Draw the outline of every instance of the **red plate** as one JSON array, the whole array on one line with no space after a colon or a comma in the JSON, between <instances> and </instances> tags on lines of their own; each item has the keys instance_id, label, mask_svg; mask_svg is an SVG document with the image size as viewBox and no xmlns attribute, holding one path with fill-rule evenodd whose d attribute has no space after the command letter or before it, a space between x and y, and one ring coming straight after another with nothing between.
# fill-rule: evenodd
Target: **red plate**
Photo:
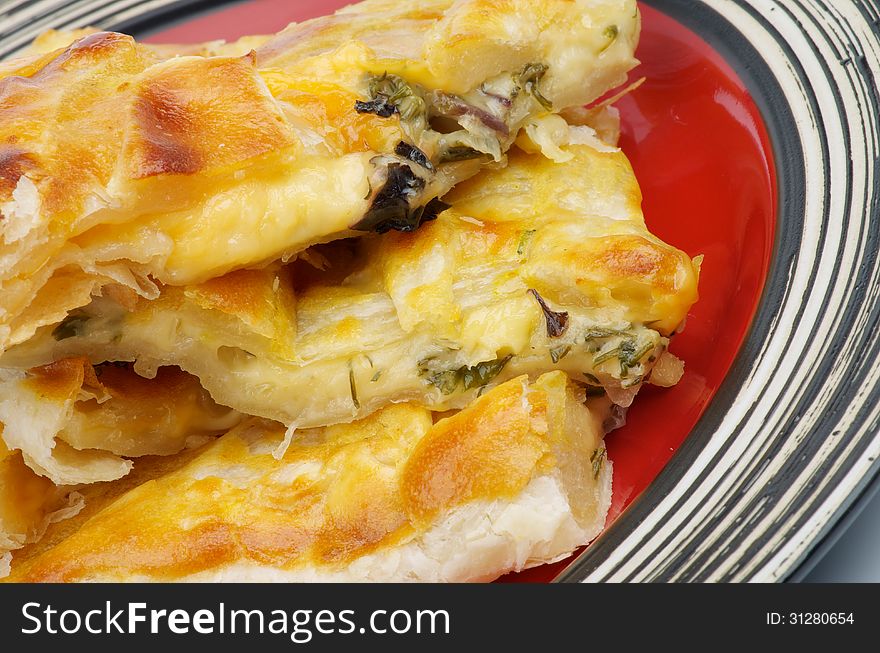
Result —
<instances>
[{"instance_id":1,"label":"red plate","mask_svg":"<svg viewBox=\"0 0 880 653\"><path fill-rule=\"evenodd\" d=\"M613 520L650 484L697 422L730 368L751 323L766 279L774 237L776 188L770 142L759 112L741 80L716 51L694 33L658 11L642 5L643 31L637 55L644 63L635 70L631 78L647 77L647 82L618 102L623 122L621 145L633 164L642 189L647 222L653 233L693 255L705 254L700 284L701 299L689 315L686 332L675 338L671 349L686 362L686 372L679 385L671 389L644 388L629 413L627 425L608 438L609 457L614 462L614 491L609 520ZM187 43L278 31L288 23L326 14L348 3L341 0L318 0L293 4L282 0L256 0L199 18L152 36L150 41ZM569 561L565 561L509 576L503 580L550 581Z\"/></svg>"}]
</instances>

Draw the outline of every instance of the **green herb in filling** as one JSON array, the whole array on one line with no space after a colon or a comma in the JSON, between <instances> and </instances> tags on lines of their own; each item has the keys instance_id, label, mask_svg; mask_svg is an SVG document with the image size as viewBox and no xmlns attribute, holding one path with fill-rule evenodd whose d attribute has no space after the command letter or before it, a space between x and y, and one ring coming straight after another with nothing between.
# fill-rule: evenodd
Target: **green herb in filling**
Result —
<instances>
[{"instance_id":1,"label":"green herb in filling","mask_svg":"<svg viewBox=\"0 0 880 653\"><path fill-rule=\"evenodd\" d=\"M571 345L566 345L564 346L556 347L550 349L550 357L553 363L556 364L569 353L571 349Z\"/></svg>"},{"instance_id":2,"label":"green herb in filling","mask_svg":"<svg viewBox=\"0 0 880 653\"><path fill-rule=\"evenodd\" d=\"M446 370L430 373L427 377L428 382L436 387L445 395L449 395L456 391L461 379L459 370Z\"/></svg>"},{"instance_id":3,"label":"green herb in filling","mask_svg":"<svg viewBox=\"0 0 880 653\"><path fill-rule=\"evenodd\" d=\"M532 63L526 65L518 75L518 80L519 86L534 97L546 111L552 111L552 103L545 97L542 94L538 88L538 84L545 74L548 68L545 64L537 63Z\"/></svg>"},{"instance_id":4,"label":"green herb in filling","mask_svg":"<svg viewBox=\"0 0 880 653\"><path fill-rule=\"evenodd\" d=\"M585 340L589 341L593 339L605 338L623 335L626 332L619 330L600 328L590 328L585 334Z\"/></svg>"},{"instance_id":5,"label":"green herb in filling","mask_svg":"<svg viewBox=\"0 0 880 653\"><path fill-rule=\"evenodd\" d=\"M622 369L635 367L640 364L641 359L654 349L653 343L648 343L639 348L635 340L627 340L622 343L620 347L619 357Z\"/></svg>"},{"instance_id":6,"label":"green herb in filling","mask_svg":"<svg viewBox=\"0 0 880 653\"><path fill-rule=\"evenodd\" d=\"M443 163L467 160L478 158L482 156L486 156L486 154L468 146L462 145L453 145L444 148L439 156L439 163Z\"/></svg>"},{"instance_id":7,"label":"green herb in filling","mask_svg":"<svg viewBox=\"0 0 880 653\"><path fill-rule=\"evenodd\" d=\"M608 41L603 47L600 51L600 54L608 49L614 43L617 38L619 34L619 30L618 26L614 25L610 25L603 31L603 35Z\"/></svg>"},{"instance_id":8,"label":"green herb in filling","mask_svg":"<svg viewBox=\"0 0 880 653\"><path fill-rule=\"evenodd\" d=\"M596 449L591 456L590 461L592 464L593 478L597 480L607 455L606 449L603 446L602 448Z\"/></svg>"},{"instance_id":9,"label":"green herb in filling","mask_svg":"<svg viewBox=\"0 0 880 653\"><path fill-rule=\"evenodd\" d=\"M453 370L432 371L425 369L420 369L420 375L424 376L430 384L438 388L443 394L448 395L454 393L460 386L466 391L479 387L484 387L498 375L513 356L509 355L502 358L478 363L473 366L466 366Z\"/></svg>"},{"instance_id":10,"label":"green herb in filling","mask_svg":"<svg viewBox=\"0 0 880 653\"><path fill-rule=\"evenodd\" d=\"M509 355L502 358L491 361L481 362L472 367L468 367L462 368L462 379L465 391L477 387L485 386L487 384L499 374L513 356Z\"/></svg>"},{"instance_id":11,"label":"green herb in filling","mask_svg":"<svg viewBox=\"0 0 880 653\"><path fill-rule=\"evenodd\" d=\"M597 366L605 362L614 358L619 358L619 353L620 347L615 347L594 357L593 361L593 365Z\"/></svg>"},{"instance_id":12,"label":"green herb in filling","mask_svg":"<svg viewBox=\"0 0 880 653\"><path fill-rule=\"evenodd\" d=\"M518 256L522 256L524 253L526 248L531 240L533 236L537 231L533 229L523 231L523 232L520 238L516 252Z\"/></svg>"},{"instance_id":13,"label":"green herb in filling","mask_svg":"<svg viewBox=\"0 0 880 653\"><path fill-rule=\"evenodd\" d=\"M375 78L370 81L369 88L371 99L365 102L361 101L356 101L355 108L358 113L373 113L381 117L388 118L395 113L399 114L402 120L412 120L420 117L425 118L427 111L425 102L420 95L406 81L395 75L389 75L387 73Z\"/></svg>"},{"instance_id":14,"label":"green herb in filling","mask_svg":"<svg viewBox=\"0 0 880 653\"><path fill-rule=\"evenodd\" d=\"M356 409L360 409L360 403L358 397L353 367L350 362L349 367L349 375L350 391L352 402Z\"/></svg>"},{"instance_id":15,"label":"green herb in filling","mask_svg":"<svg viewBox=\"0 0 880 653\"><path fill-rule=\"evenodd\" d=\"M83 336L86 324L92 317L81 311L73 311L58 324L52 332L54 339L59 341L74 337Z\"/></svg>"}]
</instances>

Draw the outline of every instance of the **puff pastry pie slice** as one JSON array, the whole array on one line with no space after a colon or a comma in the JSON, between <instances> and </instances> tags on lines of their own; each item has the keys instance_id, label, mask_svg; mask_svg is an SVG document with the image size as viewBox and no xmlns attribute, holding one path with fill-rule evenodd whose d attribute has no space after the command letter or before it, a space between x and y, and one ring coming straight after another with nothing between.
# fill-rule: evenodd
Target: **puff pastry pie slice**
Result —
<instances>
[{"instance_id":1,"label":"puff pastry pie slice","mask_svg":"<svg viewBox=\"0 0 880 653\"><path fill-rule=\"evenodd\" d=\"M59 485L72 485L112 480L128 474L133 464L128 458L149 455L168 455L226 431L240 421L241 415L228 408L217 405L194 377L174 367L164 367L150 380L131 371L130 366L108 365L93 367L85 358L69 358L23 372L4 370L0 377L0 422L3 426L2 439L8 449L21 451L24 462L34 471Z\"/></svg>"},{"instance_id":2,"label":"puff pastry pie slice","mask_svg":"<svg viewBox=\"0 0 880 653\"><path fill-rule=\"evenodd\" d=\"M167 52L143 46L123 34L93 33L63 49L2 63L0 75L0 351L31 336L38 326L54 323L113 283L147 299L157 297L160 284L191 285L235 269L257 267L293 256L310 245L360 233L415 229L443 208L436 199L456 183L501 160L523 124L532 116L591 101L619 82L633 65L640 20L634 0L436 0L405 3L369 0L332 16L294 25L243 57L185 56L163 60Z\"/></svg>"},{"instance_id":3,"label":"puff pastry pie slice","mask_svg":"<svg viewBox=\"0 0 880 653\"><path fill-rule=\"evenodd\" d=\"M0 443L0 579L8 574L12 551L39 540L50 524L76 516L84 505L82 495L69 488L58 487L47 478L39 476L25 464L20 452L9 451Z\"/></svg>"},{"instance_id":4,"label":"puff pastry pie slice","mask_svg":"<svg viewBox=\"0 0 880 653\"><path fill-rule=\"evenodd\" d=\"M611 467L604 454L602 419L608 404L599 399L586 408L582 391L556 371L530 383L522 376L491 390L457 415L434 419L426 409L410 404L391 405L358 422L302 432L279 461L272 454L285 437L283 425L250 419L205 448L179 468L142 483L113 501L113 484L85 491L92 510L50 529L43 541L14 555L11 581L477 581L561 558L595 537L603 529L611 494Z\"/></svg>"},{"instance_id":5,"label":"puff pastry pie slice","mask_svg":"<svg viewBox=\"0 0 880 653\"><path fill-rule=\"evenodd\" d=\"M44 327L31 341L7 351L0 363L21 370L75 356L87 356L94 363L131 360L139 373L151 377L165 366L177 366L197 377L216 402L242 413L282 421L291 431L360 419L393 402L413 401L435 411L461 408L495 385L525 373L534 377L556 368L627 407L644 381L667 385L677 382L682 365L666 351L670 336L681 327L697 295L699 261L651 236L644 223L639 189L627 159L620 151L597 140L591 129L539 123L526 147L557 148L558 163L539 153L511 152L509 166L461 185L445 198L453 207L415 233L391 233L311 250L311 264L331 266L319 274L305 260L285 267L235 272L199 285L164 288L158 299L138 302L129 308L108 298L100 298L55 327ZM7 423L6 444L21 430Z\"/></svg>"}]
</instances>

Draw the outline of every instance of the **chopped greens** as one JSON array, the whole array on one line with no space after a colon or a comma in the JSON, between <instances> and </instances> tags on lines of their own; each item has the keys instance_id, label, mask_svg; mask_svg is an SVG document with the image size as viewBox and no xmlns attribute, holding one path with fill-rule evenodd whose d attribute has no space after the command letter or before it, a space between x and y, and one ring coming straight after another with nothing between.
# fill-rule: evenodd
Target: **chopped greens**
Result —
<instances>
[{"instance_id":1,"label":"chopped greens","mask_svg":"<svg viewBox=\"0 0 880 653\"><path fill-rule=\"evenodd\" d=\"M532 238L537 231L534 229L530 229L528 230L524 230L520 238L516 252L518 256L522 256L525 252L525 250Z\"/></svg>"},{"instance_id":2,"label":"chopped greens","mask_svg":"<svg viewBox=\"0 0 880 653\"><path fill-rule=\"evenodd\" d=\"M620 347L615 347L595 356L593 360L593 365L597 366L607 361L619 356Z\"/></svg>"},{"instance_id":3,"label":"chopped greens","mask_svg":"<svg viewBox=\"0 0 880 653\"><path fill-rule=\"evenodd\" d=\"M626 332L618 330L601 328L590 328L585 334L585 340L589 341L589 340L601 338L605 338L623 335Z\"/></svg>"},{"instance_id":4,"label":"chopped greens","mask_svg":"<svg viewBox=\"0 0 880 653\"><path fill-rule=\"evenodd\" d=\"M444 148L439 156L439 162L443 163L467 160L478 158L482 156L486 156L486 154L466 145L453 145Z\"/></svg>"},{"instance_id":5,"label":"chopped greens","mask_svg":"<svg viewBox=\"0 0 880 653\"><path fill-rule=\"evenodd\" d=\"M54 339L58 341L64 340L73 337L83 336L86 324L92 317L82 311L74 310L65 317L52 332Z\"/></svg>"},{"instance_id":6,"label":"chopped greens","mask_svg":"<svg viewBox=\"0 0 880 653\"><path fill-rule=\"evenodd\" d=\"M606 448L602 447L595 450L591 456L590 461L592 464L593 478L597 480L602 468L607 455Z\"/></svg>"},{"instance_id":7,"label":"chopped greens","mask_svg":"<svg viewBox=\"0 0 880 653\"><path fill-rule=\"evenodd\" d=\"M382 370L377 370L379 371L376 371L372 378L369 381L374 382L378 381L382 374Z\"/></svg>"},{"instance_id":8,"label":"chopped greens","mask_svg":"<svg viewBox=\"0 0 880 653\"><path fill-rule=\"evenodd\" d=\"M571 349L571 345L567 345L558 347L551 348L549 352L551 360L555 364L569 353Z\"/></svg>"},{"instance_id":9,"label":"chopped greens","mask_svg":"<svg viewBox=\"0 0 880 653\"><path fill-rule=\"evenodd\" d=\"M356 101L355 110L359 113L372 113L384 118L390 117L397 112L403 120L411 120L418 117L423 117L427 114L425 102L415 89L400 77L386 74L376 77L370 81L369 90L371 98L368 102Z\"/></svg>"},{"instance_id":10,"label":"chopped greens","mask_svg":"<svg viewBox=\"0 0 880 653\"><path fill-rule=\"evenodd\" d=\"M429 383L439 389L443 394L448 395L454 392L461 386L464 391L484 387L498 375L513 356L512 354L495 360L480 362L473 366L464 366L458 369L434 371L422 368L419 373L425 377Z\"/></svg>"},{"instance_id":11,"label":"chopped greens","mask_svg":"<svg viewBox=\"0 0 880 653\"><path fill-rule=\"evenodd\" d=\"M594 385L601 386L601 382L599 380L595 375L588 373L583 373L585 378L592 384Z\"/></svg>"},{"instance_id":12,"label":"chopped greens","mask_svg":"<svg viewBox=\"0 0 880 653\"><path fill-rule=\"evenodd\" d=\"M425 187L425 181L414 173L408 165L400 163L389 163L387 167L387 178L385 184L376 194L370 207L361 220L352 226L352 230L373 232L381 234L393 229L404 232L413 231L425 222L436 218L438 214L447 209L448 205L436 198L432 199L426 206L411 207L410 201L418 197Z\"/></svg>"},{"instance_id":13,"label":"chopped greens","mask_svg":"<svg viewBox=\"0 0 880 653\"><path fill-rule=\"evenodd\" d=\"M654 349L654 344L650 342L640 346L635 338L630 337L621 341L618 346L603 352L595 356L593 362L595 367L609 360L617 358L620 364L620 370L621 378L626 378L630 369L638 366L643 358ZM637 380L625 387L630 387L642 381L640 376Z\"/></svg>"},{"instance_id":14,"label":"chopped greens","mask_svg":"<svg viewBox=\"0 0 880 653\"><path fill-rule=\"evenodd\" d=\"M358 397L353 367L350 362L349 367L349 377L350 391L352 402L356 409L360 409L360 403Z\"/></svg>"},{"instance_id":15,"label":"chopped greens","mask_svg":"<svg viewBox=\"0 0 880 653\"><path fill-rule=\"evenodd\" d=\"M499 374L513 356L512 354L492 361L481 362L474 366L462 368L462 378L465 390L483 386L487 384Z\"/></svg>"},{"instance_id":16,"label":"chopped greens","mask_svg":"<svg viewBox=\"0 0 880 653\"><path fill-rule=\"evenodd\" d=\"M589 350L595 353L593 363L596 367L609 360L616 358L620 361L621 369L621 376L625 379L629 368L636 366L645 352L637 350L636 340L632 333L624 330L599 327L594 327L585 332L585 341ZM623 338L616 347L603 351L609 338Z\"/></svg>"},{"instance_id":17,"label":"chopped greens","mask_svg":"<svg viewBox=\"0 0 880 653\"><path fill-rule=\"evenodd\" d=\"M449 395L456 391L460 381L460 370L445 370L443 371L435 372L428 375L427 379L429 383L437 388L445 395Z\"/></svg>"},{"instance_id":18,"label":"chopped greens","mask_svg":"<svg viewBox=\"0 0 880 653\"><path fill-rule=\"evenodd\" d=\"M528 292L534 296L538 303L545 317L547 333L549 337L554 338L559 337L566 331L569 320L569 314L566 312L556 312L551 310L537 291L529 288Z\"/></svg>"},{"instance_id":19,"label":"chopped greens","mask_svg":"<svg viewBox=\"0 0 880 653\"><path fill-rule=\"evenodd\" d=\"M654 349L654 344L650 342L638 348L635 340L627 340L622 343L620 347L620 352L619 356L622 368L630 368L635 367L640 363L641 359Z\"/></svg>"},{"instance_id":20,"label":"chopped greens","mask_svg":"<svg viewBox=\"0 0 880 653\"><path fill-rule=\"evenodd\" d=\"M654 343L650 342L639 347L635 340L626 340L620 346L620 372L622 376L626 376L627 371L631 368L636 367L647 354L654 350Z\"/></svg>"},{"instance_id":21,"label":"chopped greens","mask_svg":"<svg viewBox=\"0 0 880 653\"><path fill-rule=\"evenodd\" d=\"M545 64L537 63L532 63L526 65L519 74L517 78L518 85L522 88L538 101L545 110L552 111L552 103L545 97L541 93L538 88L538 84L545 74L548 68Z\"/></svg>"},{"instance_id":22,"label":"chopped greens","mask_svg":"<svg viewBox=\"0 0 880 653\"><path fill-rule=\"evenodd\" d=\"M400 141L395 148L395 153L399 156L403 157L431 171L434 171L434 167L427 155L417 147L404 141Z\"/></svg>"}]
</instances>

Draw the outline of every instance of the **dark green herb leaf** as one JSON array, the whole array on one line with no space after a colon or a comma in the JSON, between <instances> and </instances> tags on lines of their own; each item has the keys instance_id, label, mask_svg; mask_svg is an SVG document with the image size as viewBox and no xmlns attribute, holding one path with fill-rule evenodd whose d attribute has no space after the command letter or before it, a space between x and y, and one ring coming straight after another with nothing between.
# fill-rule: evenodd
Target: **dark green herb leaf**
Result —
<instances>
[{"instance_id":1,"label":"dark green herb leaf","mask_svg":"<svg viewBox=\"0 0 880 653\"><path fill-rule=\"evenodd\" d=\"M399 156L406 158L431 171L435 171L433 165L425 153L417 147L403 141L400 141L395 148L395 153Z\"/></svg>"},{"instance_id":2,"label":"dark green herb leaf","mask_svg":"<svg viewBox=\"0 0 880 653\"><path fill-rule=\"evenodd\" d=\"M609 350L594 357L593 361L593 365L597 366L607 361L619 356L619 346Z\"/></svg>"},{"instance_id":3,"label":"dark green herb leaf","mask_svg":"<svg viewBox=\"0 0 880 653\"><path fill-rule=\"evenodd\" d=\"M471 147L462 145L453 145L443 149L439 156L439 163L443 163L473 159L488 155Z\"/></svg>"},{"instance_id":4,"label":"dark green herb leaf","mask_svg":"<svg viewBox=\"0 0 880 653\"><path fill-rule=\"evenodd\" d=\"M387 167L387 178L385 184L376 194L371 206L362 219L352 226L352 230L373 232L381 234L393 229L404 232L413 231L425 222L436 218L438 214L450 207L435 197L427 205L412 207L410 203L425 188L425 181L416 175L407 164L391 163Z\"/></svg>"},{"instance_id":5,"label":"dark green herb leaf","mask_svg":"<svg viewBox=\"0 0 880 653\"><path fill-rule=\"evenodd\" d=\"M382 374L382 370L378 370L373 376L371 379L371 382L376 382L380 378Z\"/></svg>"},{"instance_id":6,"label":"dark green herb leaf","mask_svg":"<svg viewBox=\"0 0 880 653\"><path fill-rule=\"evenodd\" d=\"M55 328L52 332L52 336L58 341L64 340L73 337L77 337L83 335L86 324L91 316L81 311L72 311Z\"/></svg>"},{"instance_id":7,"label":"dark green herb leaf","mask_svg":"<svg viewBox=\"0 0 880 653\"><path fill-rule=\"evenodd\" d=\"M509 355L503 358L478 363L473 366L466 366L453 370L431 371L420 367L420 375L426 376L428 382L436 387L444 394L449 395L456 391L460 385L464 391L484 386L498 375L513 356Z\"/></svg>"},{"instance_id":8,"label":"dark green herb leaf","mask_svg":"<svg viewBox=\"0 0 880 653\"><path fill-rule=\"evenodd\" d=\"M517 255L521 256L524 254L525 250L532 238L536 231L535 229L531 229L523 231L516 251Z\"/></svg>"},{"instance_id":9,"label":"dark green herb leaf","mask_svg":"<svg viewBox=\"0 0 880 653\"><path fill-rule=\"evenodd\" d=\"M635 340L626 340L621 344L620 349L619 356L622 367L631 368L637 366L642 358L655 348L653 343L648 343L637 349L637 344Z\"/></svg>"},{"instance_id":10,"label":"dark green herb leaf","mask_svg":"<svg viewBox=\"0 0 880 653\"><path fill-rule=\"evenodd\" d=\"M590 328L585 334L585 340L589 341L593 339L604 338L619 336L625 333L624 331L601 328Z\"/></svg>"},{"instance_id":11,"label":"dark green herb leaf","mask_svg":"<svg viewBox=\"0 0 880 653\"><path fill-rule=\"evenodd\" d=\"M360 409L360 403L358 397L354 373L353 368L349 362L349 375L350 391L352 402L356 409Z\"/></svg>"},{"instance_id":12,"label":"dark green herb leaf","mask_svg":"<svg viewBox=\"0 0 880 653\"><path fill-rule=\"evenodd\" d=\"M445 395L453 394L461 381L461 375L459 370L445 370L431 373L427 377L428 382L436 387Z\"/></svg>"},{"instance_id":13,"label":"dark green herb leaf","mask_svg":"<svg viewBox=\"0 0 880 653\"><path fill-rule=\"evenodd\" d=\"M545 64L537 63L532 63L526 65L520 73L518 77L520 86L533 96L541 105L546 111L552 111L552 103L545 97L541 93L538 88L538 84L546 72L548 68Z\"/></svg>"},{"instance_id":14,"label":"dark green herb leaf","mask_svg":"<svg viewBox=\"0 0 880 653\"><path fill-rule=\"evenodd\" d=\"M566 331L569 320L569 314L566 312L556 312L551 310L537 291L529 288L528 292L533 295L539 304L545 318L547 333L549 337L553 338L561 336Z\"/></svg>"},{"instance_id":15,"label":"dark green herb leaf","mask_svg":"<svg viewBox=\"0 0 880 653\"><path fill-rule=\"evenodd\" d=\"M368 102L356 101L355 110L360 113L372 113L384 118L388 118L396 112L405 120L410 120L426 113L426 106L424 101L407 82L395 75L382 74L384 75L371 79L369 87L371 98Z\"/></svg>"},{"instance_id":16,"label":"dark green herb leaf","mask_svg":"<svg viewBox=\"0 0 880 653\"><path fill-rule=\"evenodd\" d=\"M588 373L583 373L585 378L592 384L594 385L601 386L601 382L599 380L595 375Z\"/></svg>"},{"instance_id":17,"label":"dark green herb leaf","mask_svg":"<svg viewBox=\"0 0 880 653\"><path fill-rule=\"evenodd\" d=\"M487 384L498 375L513 356L509 355L502 358L491 361L481 362L474 366L462 368L461 373L465 392L466 391L475 387L483 386Z\"/></svg>"}]
</instances>

